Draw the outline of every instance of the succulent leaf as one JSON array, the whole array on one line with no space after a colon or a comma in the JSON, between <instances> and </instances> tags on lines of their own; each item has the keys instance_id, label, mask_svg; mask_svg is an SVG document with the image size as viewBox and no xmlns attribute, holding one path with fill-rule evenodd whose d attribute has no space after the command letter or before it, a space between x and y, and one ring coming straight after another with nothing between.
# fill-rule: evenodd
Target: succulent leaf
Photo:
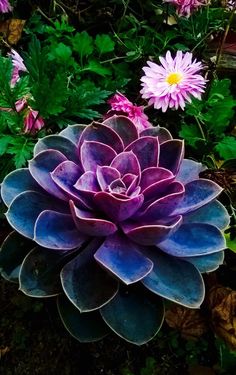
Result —
<instances>
[{"instance_id":1,"label":"succulent leaf","mask_svg":"<svg viewBox=\"0 0 236 375\"><path fill-rule=\"evenodd\" d=\"M2 276L7 280L13 282L18 283L19 272L23 260L33 247L34 245L33 241L25 238L18 233L14 231L7 236L2 245L0 252L0 272Z\"/></svg>"},{"instance_id":2,"label":"succulent leaf","mask_svg":"<svg viewBox=\"0 0 236 375\"><path fill-rule=\"evenodd\" d=\"M114 298L106 305L100 309L102 317L112 330L127 341L137 345L143 345L152 339L159 331L162 325L164 317L164 307L162 299L154 295L147 291L143 291L142 286L130 287L129 290L120 290Z\"/></svg>"}]
</instances>

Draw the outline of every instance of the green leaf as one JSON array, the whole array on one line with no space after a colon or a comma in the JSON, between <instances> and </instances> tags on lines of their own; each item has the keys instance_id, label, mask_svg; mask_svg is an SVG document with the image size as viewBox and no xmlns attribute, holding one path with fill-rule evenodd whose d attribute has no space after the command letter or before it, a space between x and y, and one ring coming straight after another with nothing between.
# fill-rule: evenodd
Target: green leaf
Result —
<instances>
[{"instance_id":1,"label":"green leaf","mask_svg":"<svg viewBox=\"0 0 236 375\"><path fill-rule=\"evenodd\" d=\"M68 64L70 62L72 54L72 49L63 43L59 43L49 54L48 56L50 61L55 59L59 61L60 62L66 63Z\"/></svg>"},{"instance_id":2,"label":"green leaf","mask_svg":"<svg viewBox=\"0 0 236 375\"><path fill-rule=\"evenodd\" d=\"M94 47L93 46L93 38L85 31L84 31L80 33L76 33L76 34L72 40L73 47L76 52L78 52L81 58L85 56L89 56L93 51Z\"/></svg>"},{"instance_id":3,"label":"green leaf","mask_svg":"<svg viewBox=\"0 0 236 375\"><path fill-rule=\"evenodd\" d=\"M97 35L95 40L95 44L100 54L104 54L110 52L111 52L114 50L115 44L114 42L109 35L105 34L100 34L102 35Z\"/></svg>"},{"instance_id":4,"label":"green leaf","mask_svg":"<svg viewBox=\"0 0 236 375\"><path fill-rule=\"evenodd\" d=\"M204 120L208 123L208 129L212 130L213 133L217 135L221 135L225 130L228 126L230 121L234 114L234 110L233 109L236 105L236 101L232 99L234 98L229 97L222 100L221 100L213 105L212 106L204 116Z\"/></svg>"},{"instance_id":5,"label":"green leaf","mask_svg":"<svg viewBox=\"0 0 236 375\"><path fill-rule=\"evenodd\" d=\"M21 77L16 83L13 89L13 93L15 101L16 101L19 99L20 99L29 93L30 89L29 88L29 76L23 76L25 77Z\"/></svg>"},{"instance_id":6,"label":"green leaf","mask_svg":"<svg viewBox=\"0 0 236 375\"><path fill-rule=\"evenodd\" d=\"M229 249L236 253L236 237L232 239L230 237L230 233L225 233L224 235L226 240L226 244Z\"/></svg>"},{"instance_id":7,"label":"green leaf","mask_svg":"<svg viewBox=\"0 0 236 375\"><path fill-rule=\"evenodd\" d=\"M235 158L236 148L236 138L231 136L225 136L215 147L215 149L223 159L230 159Z\"/></svg>"},{"instance_id":8,"label":"green leaf","mask_svg":"<svg viewBox=\"0 0 236 375\"><path fill-rule=\"evenodd\" d=\"M9 135L1 135L0 138L0 155L4 155L2 154L6 153L9 143L15 138Z\"/></svg>"},{"instance_id":9,"label":"green leaf","mask_svg":"<svg viewBox=\"0 0 236 375\"><path fill-rule=\"evenodd\" d=\"M32 157L33 151L34 143L28 139L22 136L17 136L19 137L12 138L12 139L8 148L7 153L13 155L13 160L16 168L20 168L26 164L26 161Z\"/></svg>"},{"instance_id":10,"label":"green leaf","mask_svg":"<svg viewBox=\"0 0 236 375\"><path fill-rule=\"evenodd\" d=\"M211 104L211 100L215 97L213 96L220 94L222 97L222 93L224 94L224 98L225 97L230 95L230 87L231 83L230 79L224 79L220 80L213 80L208 97L208 103Z\"/></svg>"},{"instance_id":11,"label":"green leaf","mask_svg":"<svg viewBox=\"0 0 236 375\"><path fill-rule=\"evenodd\" d=\"M111 75L112 73L110 69L102 65L97 61L95 60L91 60L87 66L86 66L84 70L89 70L99 75L104 76Z\"/></svg>"},{"instance_id":12,"label":"green leaf","mask_svg":"<svg viewBox=\"0 0 236 375\"><path fill-rule=\"evenodd\" d=\"M197 125L188 125L184 123L181 125L181 129L179 133L179 136L183 138L186 142L186 143L195 148L198 146L196 145L198 141L203 141L202 137L198 128Z\"/></svg>"}]
</instances>

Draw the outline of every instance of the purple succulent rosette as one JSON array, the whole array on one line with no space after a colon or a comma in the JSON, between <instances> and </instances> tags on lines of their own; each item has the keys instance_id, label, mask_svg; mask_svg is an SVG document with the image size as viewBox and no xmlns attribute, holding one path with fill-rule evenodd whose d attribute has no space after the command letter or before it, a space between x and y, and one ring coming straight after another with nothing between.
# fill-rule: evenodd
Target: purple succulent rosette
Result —
<instances>
[{"instance_id":1,"label":"purple succulent rosette","mask_svg":"<svg viewBox=\"0 0 236 375\"><path fill-rule=\"evenodd\" d=\"M71 334L82 342L95 341L105 336L111 330L128 341L140 345L152 339L161 327L164 315L163 298L191 308L199 308L204 298L204 284L201 273L213 271L222 263L225 242L222 230L229 225L229 217L223 205L216 200L222 190L215 182L200 178L201 164L184 158L184 141L173 139L166 129L158 127L145 129L139 133L133 122L124 116L113 116L102 123L94 122L89 126L79 125L69 126L58 135L51 135L39 140L34 149L34 155L27 168L19 169L9 174L4 180L1 187L1 196L8 208L6 215L8 221L15 230L4 242L0 254L0 265L3 277L13 281L19 281L20 288L25 294L36 297L58 296L58 310L64 324Z\"/></svg>"}]
</instances>

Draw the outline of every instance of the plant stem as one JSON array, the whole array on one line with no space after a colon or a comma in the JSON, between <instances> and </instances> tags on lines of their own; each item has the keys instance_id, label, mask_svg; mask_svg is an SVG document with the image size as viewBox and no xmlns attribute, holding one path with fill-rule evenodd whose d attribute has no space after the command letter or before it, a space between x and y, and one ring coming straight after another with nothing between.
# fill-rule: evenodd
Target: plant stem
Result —
<instances>
[{"instance_id":1,"label":"plant stem","mask_svg":"<svg viewBox=\"0 0 236 375\"><path fill-rule=\"evenodd\" d=\"M221 58L224 45L229 31L231 26L231 24L233 20L234 14L236 7L236 5L235 5L232 10L229 19L228 23L226 27L222 41L220 45L220 46L217 51L216 62L216 68L217 70L217 66L220 61L220 57Z\"/></svg>"},{"instance_id":2,"label":"plant stem","mask_svg":"<svg viewBox=\"0 0 236 375\"><path fill-rule=\"evenodd\" d=\"M194 116L195 119L197 124L203 140L206 141L207 140L201 124L201 123L197 117L198 116Z\"/></svg>"}]
</instances>

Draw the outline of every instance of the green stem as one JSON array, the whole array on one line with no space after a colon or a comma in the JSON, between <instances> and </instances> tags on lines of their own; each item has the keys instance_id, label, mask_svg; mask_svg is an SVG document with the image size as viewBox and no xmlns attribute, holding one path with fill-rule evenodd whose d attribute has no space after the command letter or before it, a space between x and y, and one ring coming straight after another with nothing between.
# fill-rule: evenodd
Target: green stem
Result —
<instances>
[{"instance_id":1,"label":"green stem","mask_svg":"<svg viewBox=\"0 0 236 375\"><path fill-rule=\"evenodd\" d=\"M107 60L101 61L100 60L100 64L103 64L111 62L122 59L126 58L128 56L117 56L115 57Z\"/></svg>"},{"instance_id":2,"label":"green stem","mask_svg":"<svg viewBox=\"0 0 236 375\"><path fill-rule=\"evenodd\" d=\"M201 39L194 47L191 51L193 53L204 41L206 39L214 33L214 31L210 31L209 33L204 36L205 37Z\"/></svg>"},{"instance_id":3,"label":"green stem","mask_svg":"<svg viewBox=\"0 0 236 375\"><path fill-rule=\"evenodd\" d=\"M201 123L197 117L198 116L194 116L195 119L197 124L203 140L206 141L207 140L201 124Z\"/></svg>"},{"instance_id":4,"label":"green stem","mask_svg":"<svg viewBox=\"0 0 236 375\"><path fill-rule=\"evenodd\" d=\"M216 60L216 68L217 68L219 61L220 63L220 58L221 58L224 45L229 31L231 26L231 24L233 20L236 7L236 5L235 5L232 10L229 19L228 23L226 27L222 41L219 48L218 48Z\"/></svg>"}]
</instances>

